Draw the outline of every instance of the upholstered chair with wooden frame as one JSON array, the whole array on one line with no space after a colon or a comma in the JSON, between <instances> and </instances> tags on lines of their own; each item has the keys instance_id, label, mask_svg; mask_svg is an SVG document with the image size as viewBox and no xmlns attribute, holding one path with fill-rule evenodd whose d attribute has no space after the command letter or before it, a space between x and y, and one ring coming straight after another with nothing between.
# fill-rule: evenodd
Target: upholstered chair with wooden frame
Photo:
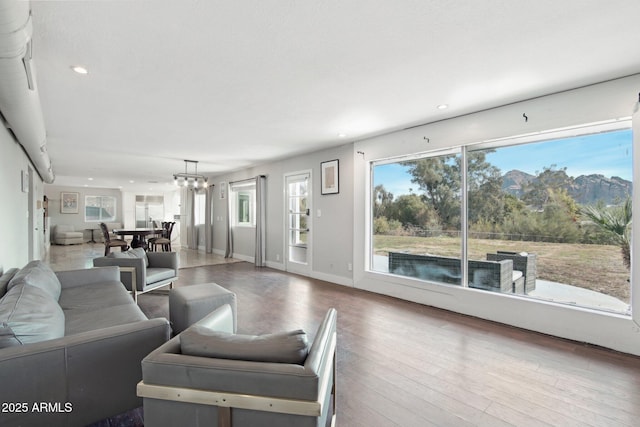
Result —
<instances>
[{"instance_id":1,"label":"upholstered chair with wooden frame","mask_svg":"<svg viewBox=\"0 0 640 427\"><path fill-rule=\"evenodd\" d=\"M178 255L176 252L150 253L145 252L143 248L137 248L124 252L113 252L106 256L93 259L93 265L96 267L113 266L118 266L120 270L121 281L131 293L135 301L137 302L138 295L167 285L172 289L173 283L178 277L179 265Z\"/></svg>"},{"instance_id":2,"label":"upholstered chair with wooden frame","mask_svg":"<svg viewBox=\"0 0 640 427\"><path fill-rule=\"evenodd\" d=\"M169 252L172 250L171 245L171 236L173 229L175 225L175 222L163 222L162 225L163 231L162 236L149 239L148 241L149 249L152 251L156 251L159 244L164 252L165 251Z\"/></svg>"},{"instance_id":3,"label":"upholstered chair with wooden frame","mask_svg":"<svg viewBox=\"0 0 640 427\"><path fill-rule=\"evenodd\" d=\"M112 247L120 247L122 251L128 251L129 247L128 243L122 239L115 239L111 238L109 230L106 224L104 222L99 224L104 238L105 251L104 254L105 256L109 254Z\"/></svg>"},{"instance_id":4,"label":"upholstered chair with wooden frame","mask_svg":"<svg viewBox=\"0 0 640 427\"><path fill-rule=\"evenodd\" d=\"M336 329L336 309L329 309L319 327L306 357L298 363L263 362L252 359L207 357L184 354L181 339L191 332L193 328L213 328L215 324L226 323L228 329L233 324L229 319L231 311L225 304L148 355L142 362L143 381L138 384L138 396L143 397L145 427L181 425L231 427L259 427L263 426L296 427L323 427L335 425ZM226 321L221 321L220 317L226 314Z\"/></svg>"}]
</instances>

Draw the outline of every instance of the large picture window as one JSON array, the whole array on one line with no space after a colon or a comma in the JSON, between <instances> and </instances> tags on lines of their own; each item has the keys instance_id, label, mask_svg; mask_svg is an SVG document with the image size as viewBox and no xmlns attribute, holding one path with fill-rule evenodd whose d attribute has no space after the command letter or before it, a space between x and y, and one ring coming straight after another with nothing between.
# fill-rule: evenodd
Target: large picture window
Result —
<instances>
[{"instance_id":1,"label":"large picture window","mask_svg":"<svg viewBox=\"0 0 640 427\"><path fill-rule=\"evenodd\" d=\"M112 196L85 196L85 222L114 222L116 219L116 198Z\"/></svg>"},{"instance_id":2,"label":"large picture window","mask_svg":"<svg viewBox=\"0 0 640 427\"><path fill-rule=\"evenodd\" d=\"M590 126L532 137L483 143L461 148L459 154L434 154L415 159L386 160L372 163L372 229L371 267L373 271L393 274L436 283L465 286L475 289L516 295L626 314L630 314L630 280L632 161L632 131L617 124L613 130L610 125Z\"/></svg>"}]
</instances>

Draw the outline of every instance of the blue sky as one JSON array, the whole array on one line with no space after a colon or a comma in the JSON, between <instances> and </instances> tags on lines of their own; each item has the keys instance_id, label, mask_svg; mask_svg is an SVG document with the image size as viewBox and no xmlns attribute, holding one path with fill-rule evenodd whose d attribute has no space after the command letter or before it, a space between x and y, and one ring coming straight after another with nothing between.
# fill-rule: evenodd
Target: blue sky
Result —
<instances>
[{"instance_id":1,"label":"blue sky","mask_svg":"<svg viewBox=\"0 0 640 427\"><path fill-rule=\"evenodd\" d=\"M487 161L499 168L503 174L511 170L515 169L535 175L553 164L558 168L566 167L568 175L573 177L590 174L601 174L608 177L616 176L632 181L632 147L631 130L620 131L597 134L544 142L501 148L487 155ZM410 188L418 193L418 186L411 183L411 178L406 168L398 164L376 166L375 170L374 185L382 183L386 189L396 196L408 193Z\"/></svg>"}]
</instances>

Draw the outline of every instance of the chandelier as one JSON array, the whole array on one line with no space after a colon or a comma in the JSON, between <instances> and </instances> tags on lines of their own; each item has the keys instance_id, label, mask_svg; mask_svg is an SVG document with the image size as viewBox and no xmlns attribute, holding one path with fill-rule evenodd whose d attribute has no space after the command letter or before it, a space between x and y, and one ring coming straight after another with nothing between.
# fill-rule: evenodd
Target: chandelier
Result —
<instances>
[{"instance_id":1,"label":"chandelier","mask_svg":"<svg viewBox=\"0 0 640 427\"><path fill-rule=\"evenodd\" d=\"M185 186L197 188L206 188L208 185L208 179L203 175L197 174L197 167L198 161L188 160L184 160L185 164L185 169L184 173L176 173L173 175L174 179L174 184L178 186ZM188 173L188 165L193 163L194 167L194 173Z\"/></svg>"}]
</instances>

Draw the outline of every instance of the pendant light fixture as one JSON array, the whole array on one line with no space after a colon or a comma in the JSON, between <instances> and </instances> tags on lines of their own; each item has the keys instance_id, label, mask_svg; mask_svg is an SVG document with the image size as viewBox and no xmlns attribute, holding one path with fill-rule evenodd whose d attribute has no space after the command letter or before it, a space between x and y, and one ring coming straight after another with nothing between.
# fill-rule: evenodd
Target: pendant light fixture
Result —
<instances>
[{"instance_id":1,"label":"pendant light fixture","mask_svg":"<svg viewBox=\"0 0 640 427\"><path fill-rule=\"evenodd\" d=\"M178 186L184 186L196 188L206 188L208 185L208 179L203 175L198 174L197 167L198 161L188 160L184 160L185 164L185 169L184 173L175 173L173 177L174 177L174 184ZM194 168L193 174L188 171L188 165L193 164Z\"/></svg>"}]
</instances>

